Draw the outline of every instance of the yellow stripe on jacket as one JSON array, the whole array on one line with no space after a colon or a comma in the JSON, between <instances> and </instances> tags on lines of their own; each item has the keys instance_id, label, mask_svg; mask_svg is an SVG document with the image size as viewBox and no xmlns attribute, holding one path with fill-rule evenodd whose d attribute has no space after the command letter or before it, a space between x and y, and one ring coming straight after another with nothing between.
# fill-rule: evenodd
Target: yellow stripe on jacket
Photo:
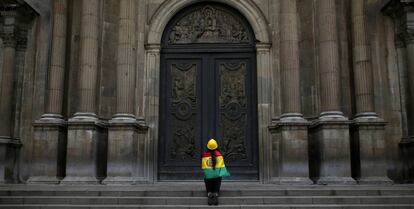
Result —
<instances>
[{"instance_id":1,"label":"yellow stripe on jacket","mask_svg":"<svg viewBox=\"0 0 414 209\"><path fill-rule=\"evenodd\" d=\"M213 163L212 162L212 157L210 156L208 157L203 157L202 160L202 169L210 169L214 168L212 166ZM217 156L216 159L216 163L215 168L224 168L225 166L223 156Z\"/></svg>"}]
</instances>

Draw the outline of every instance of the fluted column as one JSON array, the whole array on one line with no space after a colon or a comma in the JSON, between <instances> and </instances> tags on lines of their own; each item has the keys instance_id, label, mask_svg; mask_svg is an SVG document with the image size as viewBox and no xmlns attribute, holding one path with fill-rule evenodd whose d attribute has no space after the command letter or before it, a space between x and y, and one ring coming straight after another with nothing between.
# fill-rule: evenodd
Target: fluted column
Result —
<instances>
[{"instance_id":1,"label":"fluted column","mask_svg":"<svg viewBox=\"0 0 414 209\"><path fill-rule=\"evenodd\" d=\"M11 138L11 129L12 121L11 123L12 109L13 87L15 68L16 41L17 26L16 19L16 12L12 11L8 12L1 12L4 17L4 23L1 36L3 43L4 47L3 52L3 72L1 85L0 98L0 113L1 117L0 128L0 139L6 140Z\"/></svg>"},{"instance_id":2,"label":"fluted column","mask_svg":"<svg viewBox=\"0 0 414 209\"><path fill-rule=\"evenodd\" d=\"M313 137L311 137L309 144L310 168L310 172L317 184L356 184L355 180L351 176L351 165L350 136L349 127L351 122L343 115L340 104L341 100L339 57L337 24L337 20L335 0L317 0L318 31L318 49L320 85L320 94L321 112L318 120L315 120L311 126Z\"/></svg>"},{"instance_id":3,"label":"fluted column","mask_svg":"<svg viewBox=\"0 0 414 209\"><path fill-rule=\"evenodd\" d=\"M145 164L143 156L145 152L144 138L146 128L139 122L135 119L134 110L134 97L136 61L135 44L135 24L136 26L135 16L136 0L120 0L120 8L119 13L120 19L119 23L118 44L117 75L117 105L116 110L117 112L109 122L108 139L108 153L107 176L103 183L106 184L134 184L138 182L147 182L148 180L145 175Z\"/></svg>"},{"instance_id":4,"label":"fluted column","mask_svg":"<svg viewBox=\"0 0 414 209\"><path fill-rule=\"evenodd\" d=\"M387 168L385 156L384 121L376 115L374 108L373 77L372 73L370 47L367 38L367 33L365 15L365 1L357 0L352 0L351 4L352 24L353 50L353 67L355 89L356 109L356 114L354 120L354 136L351 142L351 148L353 171L353 175L360 184L366 184L393 183L387 176Z\"/></svg>"},{"instance_id":5,"label":"fluted column","mask_svg":"<svg viewBox=\"0 0 414 209\"><path fill-rule=\"evenodd\" d=\"M46 118L50 119L55 118L59 119L63 118L62 115L63 94L64 90L65 64L66 41L67 27L67 0L53 0L53 26L52 43L51 58L48 77L49 77L48 83L47 94L46 110L42 118Z\"/></svg>"},{"instance_id":6,"label":"fluted column","mask_svg":"<svg viewBox=\"0 0 414 209\"><path fill-rule=\"evenodd\" d=\"M63 96L64 90L66 49L67 19L67 0L53 0L53 21L52 46L48 76L47 97L45 112L40 119L35 121L34 126L33 148L32 155L32 176L28 179L28 183L40 183L55 184L60 181L64 174L66 162L66 147L67 141L66 123L62 115Z\"/></svg>"},{"instance_id":7,"label":"fluted column","mask_svg":"<svg viewBox=\"0 0 414 209\"><path fill-rule=\"evenodd\" d=\"M365 5L365 1L357 0L353 0L351 4L352 21L353 49L353 60L354 66L353 70L354 74L355 94L357 117L360 116L364 117L369 116L376 116L374 108L374 101L372 71L371 63L370 58L371 54L370 53L369 43L367 39L366 32L366 25L364 9Z\"/></svg>"},{"instance_id":8,"label":"fluted column","mask_svg":"<svg viewBox=\"0 0 414 209\"><path fill-rule=\"evenodd\" d=\"M318 16L319 55L319 67L321 98L321 117L343 117L343 113L341 112L340 99L340 80L338 47L337 20L335 4L335 0L318 0Z\"/></svg>"},{"instance_id":9,"label":"fluted column","mask_svg":"<svg viewBox=\"0 0 414 209\"><path fill-rule=\"evenodd\" d=\"M134 114L134 99L135 77L135 73L136 69L135 62L136 59L134 47L135 38L134 34L136 33L135 28L135 1L131 0L120 0L120 12L118 42L117 76L117 103L116 110L117 114L113 117L126 117L135 118Z\"/></svg>"},{"instance_id":10,"label":"fluted column","mask_svg":"<svg viewBox=\"0 0 414 209\"><path fill-rule=\"evenodd\" d=\"M97 118L96 111L96 96L98 52L98 37L100 4L101 0L82 0L82 7L81 28L80 41L80 52L79 93L79 104L78 109L73 118L68 119L67 145L66 176L61 183L66 184L95 184L99 183L99 179L106 175L107 147L107 133L106 124Z\"/></svg>"},{"instance_id":11,"label":"fluted column","mask_svg":"<svg viewBox=\"0 0 414 209\"><path fill-rule=\"evenodd\" d=\"M3 63L2 80L0 90L0 160L0 184L5 183L6 181L5 176L7 168L7 152L9 144L12 142L12 117L13 103L12 105L13 91L14 87L13 87L15 68L16 44L17 21L16 18L17 13L13 10L9 11L1 11L4 21L3 27L0 34L3 41Z\"/></svg>"},{"instance_id":12,"label":"fluted column","mask_svg":"<svg viewBox=\"0 0 414 209\"><path fill-rule=\"evenodd\" d=\"M282 104L282 114L279 121L273 121L275 122L270 128L272 135L273 144L280 143L277 160L272 161L272 167L278 171L278 176L272 178L273 183L286 184L310 184L313 182L309 179L308 152L308 127L309 123L304 119L301 113L299 63L299 58L298 21L296 0L282 0L280 3L280 57Z\"/></svg>"},{"instance_id":13,"label":"fluted column","mask_svg":"<svg viewBox=\"0 0 414 209\"><path fill-rule=\"evenodd\" d=\"M82 3L81 32L80 37L80 57L79 88L79 103L78 112L74 115L77 116L96 117L96 96L97 74L98 50L98 37L99 21L98 23L99 15L99 0L83 0Z\"/></svg>"},{"instance_id":14,"label":"fluted column","mask_svg":"<svg viewBox=\"0 0 414 209\"><path fill-rule=\"evenodd\" d=\"M298 33L296 0L282 0L280 3L281 7L280 22L280 57L281 80L282 96L282 119L287 117L288 118L297 117L302 118L301 110L300 93L299 59L299 46Z\"/></svg>"}]
</instances>

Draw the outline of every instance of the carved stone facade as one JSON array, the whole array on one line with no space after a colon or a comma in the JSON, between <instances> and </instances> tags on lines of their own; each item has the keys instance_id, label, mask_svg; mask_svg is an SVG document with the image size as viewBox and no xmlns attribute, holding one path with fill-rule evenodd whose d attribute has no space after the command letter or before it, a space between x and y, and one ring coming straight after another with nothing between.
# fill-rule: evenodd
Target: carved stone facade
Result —
<instances>
[{"instance_id":1,"label":"carved stone facade","mask_svg":"<svg viewBox=\"0 0 414 209\"><path fill-rule=\"evenodd\" d=\"M151 183L167 180L193 180L201 177L198 164L207 139L216 137L235 180L252 180L264 183L289 184L381 184L414 182L414 83L414 18L413 1L307 0L214 0L208 1L186 0L159 0L155 1L133 0L4 0L0 5L0 183L97 184L124 184Z\"/></svg>"}]
</instances>

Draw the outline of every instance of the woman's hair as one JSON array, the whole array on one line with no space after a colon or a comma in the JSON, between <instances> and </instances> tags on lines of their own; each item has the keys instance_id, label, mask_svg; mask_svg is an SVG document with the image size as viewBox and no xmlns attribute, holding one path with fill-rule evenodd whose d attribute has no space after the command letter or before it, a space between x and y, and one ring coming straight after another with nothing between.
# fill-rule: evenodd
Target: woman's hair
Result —
<instances>
[{"instance_id":1,"label":"woman's hair","mask_svg":"<svg viewBox=\"0 0 414 209\"><path fill-rule=\"evenodd\" d=\"M215 151L218 149L214 150L209 150L210 153L212 158L212 166L214 170L215 168L216 162L216 158Z\"/></svg>"}]
</instances>

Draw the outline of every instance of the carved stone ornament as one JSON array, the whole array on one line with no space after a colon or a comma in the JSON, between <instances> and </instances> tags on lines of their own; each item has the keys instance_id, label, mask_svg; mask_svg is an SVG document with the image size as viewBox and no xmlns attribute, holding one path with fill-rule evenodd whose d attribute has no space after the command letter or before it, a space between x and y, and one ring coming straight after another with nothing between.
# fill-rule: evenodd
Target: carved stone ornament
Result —
<instances>
[{"instance_id":1,"label":"carved stone ornament","mask_svg":"<svg viewBox=\"0 0 414 209\"><path fill-rule=\"evenodd\" d=\"M218 7L210 6L205 6L203 7L191 12L180 19L176 23L171 29L168 38L168 44L208 43L249 43L250 39L248 31L239 19L232 14Z\"/></svg>"},{"instance_id":2,"label":"carved stone ornament","mask_svg":"<svg viewBox=\"0 0 414 209\"><path fill-rule=\"evenodd\" d=\"M6 47L13 47L13 49L16 45L16 34L17 28L13 25L8 26L4 26L3 25L2 30L0 33L0 37L2 38L3 44Z\"/></svg>"}]
</instances>

